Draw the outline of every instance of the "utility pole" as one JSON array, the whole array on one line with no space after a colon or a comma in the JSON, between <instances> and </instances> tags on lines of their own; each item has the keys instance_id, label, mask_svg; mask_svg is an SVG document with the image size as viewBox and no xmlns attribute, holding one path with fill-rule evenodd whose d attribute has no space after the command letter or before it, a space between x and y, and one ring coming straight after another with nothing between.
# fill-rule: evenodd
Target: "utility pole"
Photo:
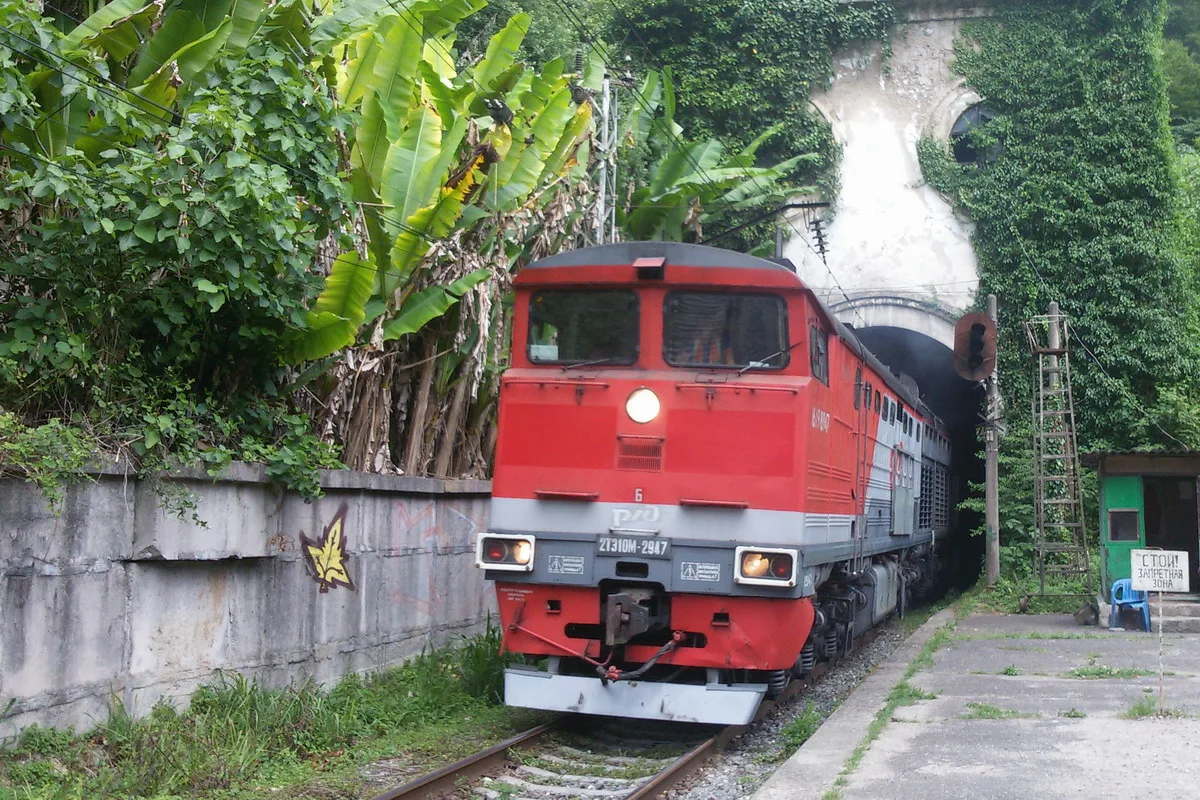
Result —
<instances>
[{"instance_id":1,"label":"utility pole","mask_svg":"<svg viewBox=\"0 0 1200 800\"><path fill-rule=\"evenodd\" d=\"M616 241L617 170L616 157L618 134L618 118L617 91L620 86L629 85L627 81L613 80L606 72L602 84L602 95L600 99L598 184L595 223L595 234L596 244L612 243Z\"/></svg>"},{"instance_id":2,"label":"utility pole","mask_svg":"<svg viewBox=\"0 0 1200 800\"><path fill-rule=\"evenodd\" d=\"M986 587L993 587L997 582L1000 574L998 476L998 434L999 396L997 375L994 370L987 380L985 443L985 525L986 531L985 550ZM987 313L994 325L998 322L997 299L994 294L989 294L987 300Z\"/></svg>"}]
</instances>

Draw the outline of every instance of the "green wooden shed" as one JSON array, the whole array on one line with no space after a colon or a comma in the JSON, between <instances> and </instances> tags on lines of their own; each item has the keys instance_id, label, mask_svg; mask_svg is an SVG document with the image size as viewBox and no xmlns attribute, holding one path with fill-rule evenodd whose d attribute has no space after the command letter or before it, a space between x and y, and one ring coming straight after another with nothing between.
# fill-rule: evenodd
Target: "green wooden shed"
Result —
<instances>
[{"instance_id":1,"label":"green wooden shed","mask_svg":"<svg viewBox=\"0 0 1200 800\"><path fill-rule=\"evenodd\" d=\"M1188 551L1191 570L1189 592L1200 592L1200 580L1194 567L1200 563L1200 453L1191 451L1153 452L1110 451L1082 454L1083 463L1097 468L1099 488L1099 533L1102 591L1107 598L1113 581L1130 577L1130 550L1146 547Z\"/></svg>"}]
</instances>

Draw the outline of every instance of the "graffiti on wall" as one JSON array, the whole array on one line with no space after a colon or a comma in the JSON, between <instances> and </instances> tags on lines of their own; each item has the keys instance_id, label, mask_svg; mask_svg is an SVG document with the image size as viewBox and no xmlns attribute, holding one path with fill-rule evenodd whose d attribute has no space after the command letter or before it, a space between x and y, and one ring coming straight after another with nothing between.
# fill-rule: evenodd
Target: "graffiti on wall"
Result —
<instances>
[{"instance_id":1,"label":"graffiti on wall","mask_svg":"<svg viewBox=\"0 0 1200 800\"><path fill-rule=\"evenodd\" d=\"M349 573L346 545L345 519L348 508L344 502L339 508L332 521L324 529L323 535L315 540L309 539L301 530L299 537L306 566L309 572L319 584L321 593L325 593L333 586L341 586L354 591L354 586Z\"/></svg>"},{"instance_id":2,"label":"graffiti on wall","mask_svg":"<svg viewBox=\"0 0 1200 800\"><path fill-rule=\"evenodd\" d=\"M448 503L418 498L400 500L395 506L397 514L395 534L397 545L405 549L413 548L413 555L421 560L420 579L406 582L391 593L391 601L417 609L421 613L433 617L446 601L439 589L437 560L443 557L473 552L475 533L486 525L486 502L477 503L465 502L461 504L466 511L484 515L482 521L474 519ZM439 505L444 513L444 522L439 521Z\"/></svg>"}]
</instances>

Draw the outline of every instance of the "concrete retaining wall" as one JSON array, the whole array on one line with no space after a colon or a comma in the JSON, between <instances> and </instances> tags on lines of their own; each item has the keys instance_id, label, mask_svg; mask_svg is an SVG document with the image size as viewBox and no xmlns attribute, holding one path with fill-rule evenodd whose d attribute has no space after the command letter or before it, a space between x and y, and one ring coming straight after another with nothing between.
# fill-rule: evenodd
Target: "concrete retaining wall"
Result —
<instances>
[{"instance_id":1,"label":"concrete retaining wall","mask_svg":"<svg viewBox=\"0 0 1200 800\"><path fill-rule=\"evenodd\" d=\"M0 738L33 723L88 728L106 717L110 698L119 698L134 714L146 713L159 699L182 700L219 670L237 671L274 686L309 678L322 682L399 663L427 648L479 630L494 600L473 562L474 533L487 525L489 482L445 481L343 472L322 473L325 497L310 503L267 482L261 467L236 463L216 483L201 472L176 474L167 479L194 491L204 528L166 513L151 485L114 471L94 475L95 482L73 487L56 519L35 487L18 480L0 480L0 712ZM334 569L323 584L302 538L319 546L340 531L346 556L344 577Z\"/></svg>"}]
</instances>

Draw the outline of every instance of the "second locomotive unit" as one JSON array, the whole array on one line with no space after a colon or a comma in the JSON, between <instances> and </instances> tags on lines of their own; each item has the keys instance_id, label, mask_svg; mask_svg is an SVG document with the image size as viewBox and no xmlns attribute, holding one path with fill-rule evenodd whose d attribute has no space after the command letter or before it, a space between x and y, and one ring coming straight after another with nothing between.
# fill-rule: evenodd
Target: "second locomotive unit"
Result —
<instances>
[{"instance_id":1,"label":"second locomotive unit","mask_svg":"<svg viewBox=\"0 0 1200 800\"><path fill-rule=\"evenodd\" d=\"M505 700L511 705L581 713L730 724L748 722L764 695L851 648L853 639L930 585L934 568L934 542L950 522L949 440L911 385L880 364L785 264L703 246L667 243L625 243L572 251L533 263L516 277L512 365L502 379L490 527L477 541L477 563L495 583L506 651L530 657L505 673Z\"/></svg>"}]
</instances>

